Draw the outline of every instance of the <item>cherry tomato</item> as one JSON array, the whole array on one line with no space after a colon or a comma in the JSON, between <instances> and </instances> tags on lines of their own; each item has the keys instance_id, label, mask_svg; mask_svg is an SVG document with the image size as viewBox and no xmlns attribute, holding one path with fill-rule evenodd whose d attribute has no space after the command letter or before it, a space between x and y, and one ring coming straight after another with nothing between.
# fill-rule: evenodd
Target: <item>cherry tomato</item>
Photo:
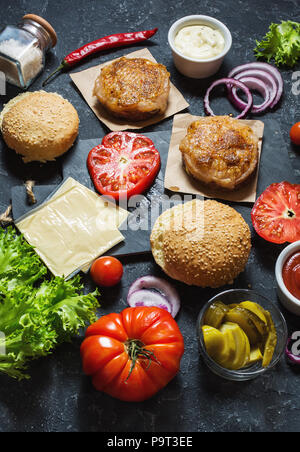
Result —
<instances>
[{"instance_id":1,"label":"cherry tomato","mask_svg":"<svg viewBox=\"0 0 300 452\"><path fill-rule=\"evenodd\" d=\"M177 324L170 314L166 310L156 307L138 307L134 308L128 308L119 314L113 313L102 317L87 329L85 339L81 346L81 354L84 373L91 376L95 388L123 401L138 402L143 401L151 397L168 384L178 373L180 366L180 362L184 352L184 340Z\"/></svg>"},{"instance_id":2,"label":"cherry tomato","mask_svg":"<svg viewBox=\"0 0 300 452\"><path fill-rule=\"evenodd\" d=\"M99 286L110 287L115 285L119 283L123 275L123 267L120 261L113 257L103 256L96 260L93 264L90 271L93 281Z\"/></svg>"},{"instance_id":3,"label":"cherry tomato","mask_svg":"<svg viewBox=\"0 0 300 452\"><path fill-rule=\"evenodd\" d=\"M104 195L110 196L117 200L126 198L143 193L151 185L159 170L161 161L159 153L150 139L142 135L126 132L112 132L104 137L101 144L90 151L87 162L90 175L97 191Z\"/></svg>"},{"instance_id":4,"label":"cherry tomato","mask_svg":"<svg viewBox=\"0 0 300 452\"><path fill-rule=\"evenodd\" d=\"M271 242L280 244L287 242L294 242L300 240L300 185L287 182L271 184L261 195L256 202L251 213L252 221L254 227L257 233L266 240Z\"/></svg>"},{"instance_id":5,"label":"cherry tomato","mask_svg":"<svg viewBox=\"0 0 300 452\"><path fill-rule=\"evenodd\" d=\"M300 122L294 124L290 131L290 137L293 143L297 145L300 145Z\"/></svg>"}]
</instances>

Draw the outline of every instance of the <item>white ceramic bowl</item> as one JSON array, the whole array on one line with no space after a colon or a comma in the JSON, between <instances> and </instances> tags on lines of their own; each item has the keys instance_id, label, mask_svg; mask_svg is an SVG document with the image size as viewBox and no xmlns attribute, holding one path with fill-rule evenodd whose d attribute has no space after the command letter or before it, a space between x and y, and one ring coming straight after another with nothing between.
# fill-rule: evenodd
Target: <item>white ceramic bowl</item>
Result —
<instances>
[{"instance_id":1,"label":"white ceramic bowl","mask_svg":"<svg viewBox=\"0 0 300 452\"><path fill-rule=\"evenodd\" d=\"M296 252L300 250L300 241L297 241L288 246L282 251L277 260L275 270L275 274L276 278L278 295L280 300L286 309L298 316L300 316L300 300L299 300L289 292L284 283L282 275L282 270L284 265L288 258Z\"/></svg>"},{"instance_id":2,"label":"white ceramic bowl","mask_svg":"<svg viewBox=\"0 0 300 452\"><path fill-rule=\"evenodd\" d=\"M169 44L172 50L174 63L176 67L182 74L191 78L195 78L200 79L209 77L215 74L219 69L223 61L225 56L229 51L232 45L232 36L228 28L220 21L211 17L203 15L192 15L181 18L172 25L169 31L168 38ZM203 60L195 59L185 56L176 48L174 43L177 33L183 28L192 25L207 25L221 32L225 40L225 46L223 52L212 58Z\"/></svg>"}]
</instances>

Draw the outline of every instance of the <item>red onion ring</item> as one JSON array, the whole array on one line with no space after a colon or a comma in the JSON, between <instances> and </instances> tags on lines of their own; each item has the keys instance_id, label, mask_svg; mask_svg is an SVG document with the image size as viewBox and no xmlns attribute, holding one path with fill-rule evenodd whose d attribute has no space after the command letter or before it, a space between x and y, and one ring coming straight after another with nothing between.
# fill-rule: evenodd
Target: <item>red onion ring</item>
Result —
<instances>
[{"instance_id":1,"label":"red onion ring","mask_svg":"<svg viewBox=\"0 0 300 452\"><path fill-rule=\"evenodd\" d=\"M262 93L265 100L262 104L258 105L253 105L251 112L256 114L261 113L271 106L275 99L277 92L277 86L276 82L272 76L266 72L262 71L254 70L247 70L241 72L235 76L235 80L236 79L245 83L248 88L257 90ZM238 95L236 88L230 86L228 87L229 93L229 97L233 104L233 105L242 110L246 105ZM253 82L253 78L257 80L257 85L255 86ZM264 83L264 87L261 87L260 83ZM247 78L249 78L249 82L244 81ZM267 91L267 94L264 92Z\"/></svg>"},{"instance_id":2,"label":"red onion ring","mask_svg":"<svg viewBox=\"0 0 300 452\"><path fill-rule=\"evenodd\" d=\"M175 319L180 309L180 298L175 288L168 282L163 279L148 275L140 278L135 281L131 286L129 290L128 295L127 301L130 306L135 302L136 298L134 297L132 301L133 294L146 288L150 294L158 295L164 299L159 301L158 297L155 297L157 303L152 306L158 306L163 303L168 305L170 308L168 310ZM155 290L160 293L151 292L151 288ZM152 298L153 303L156 301Z\"/></svg>"},{"instance_id":3,"label":"red onion ring","mask_svg":"<svg viewBox=\"0 0 300 452\"><path fill-rule=\"evenodd\" d=\"M240 115L237 116L236 119L240 119L244 118L251 109L253 105L253 97L248 87L243 83L233 78L224 78L214 82L209 88L206 93L204 100L204 105L205 113L209 116L215 116L214 112L212 110L209 103L209 99L211 91L217 86L221 84L230 85L232 85L237 87L244 91L247 96L248 100L248 102Z\"/></svg>"},{"instance_id":4,"label":"red onion ring","mask_svg":"<svg viewBox=\"0 0 300 452\"><path fill-rule=\"evenodd\" d=\"M260 80L263 81L272 92L273 93L275 93L274 97L274 99L277 92L277 85L275 80L273 76L266 72L261 70L257 70L249 69L251 70L246 70L241 72L234 77L235 79L240 80L242 78L250 76Z\"/></svg>"},{"instance_id":5,"label":"red onion ring","mask_svg":"<svg viewBox=\"0 0 300 452\"><path fill-rule=\"evenodd\" d=\"M274 108L282 97L284 86L283 79L278 69L271 65L267 63L259 62L250 63L238 66L229 73L228 77L234 77L238 74L246 70L252 69L255 70L260 70L269 73L275 79L277 87L277 92L274 100L270 106L270 108Z\"/></svg>"},{"instance_id":6,"label":"red onion ring","mask_svg":"<svg viewBox=\"0 0 300 452\"><path fill-rule=\"evenodd\" d=\"M275 98L270 96L270 92L268 88L264 82L260 80L253 77L244 77L239 80L246 85L249 89L259 91L265 100L261 104L257 105L253 105L252 108L251 113L255 113L257 114L262 112L266 110L270 105ZM229 91L228 95L230 100L234 106L241 110L245 109L246 103L237 95L237 87L228 87Z\"/></svg>"}]
</instances>

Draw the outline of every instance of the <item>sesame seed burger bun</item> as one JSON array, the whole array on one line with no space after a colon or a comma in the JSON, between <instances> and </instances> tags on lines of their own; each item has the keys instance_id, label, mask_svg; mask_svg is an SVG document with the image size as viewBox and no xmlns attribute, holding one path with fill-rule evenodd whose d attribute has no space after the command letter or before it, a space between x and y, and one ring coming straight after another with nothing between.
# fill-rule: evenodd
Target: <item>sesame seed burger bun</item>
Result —
<instances>
[{"instance_id":1,"label":"sesame seed burger bun","mask_svg":"<svg viewBox=\"0 0 300 452\"><path fill-rule=\"evenodd\" d=\"M152 253L157 264L163 269L166 274L175 279L190 285L215 288L228 284L232 284L234 279L243 271L248 260L251 248L251 238L250 229L240 214L231 207L212 200L204 201L194 200L187 203L178 205L164 212L156 221L151 236Z\"/></svg>"},{"instance_id":2,"label":"sesame seed burger bun","mask_svg":"<svg viewBox=\"0 0 300 452\"><path fill-rule=\"evenodd\" d=\"M37 92L25 93L20 95L10 101L4 108L0 116L0 126L4 140L9 148L14 149L17 153L22 155L25 163L33 161L37 161L44 162L53 160L68 151L73 144L78 135L79 119L76 109L70 103L57 93L49 93L42 91Z\"/></svg>"}]
</instances>

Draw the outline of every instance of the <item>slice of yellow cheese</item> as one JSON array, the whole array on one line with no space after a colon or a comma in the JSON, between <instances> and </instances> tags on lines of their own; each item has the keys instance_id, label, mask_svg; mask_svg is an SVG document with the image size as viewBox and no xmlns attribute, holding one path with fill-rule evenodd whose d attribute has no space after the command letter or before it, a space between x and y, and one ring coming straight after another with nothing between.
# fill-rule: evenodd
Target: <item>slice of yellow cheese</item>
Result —
<instances>
[{"instance_id":1,"label":"slice of yellow cheese","mask_svg":"<svg viewBox=\"0 0 300 452\"><path fill-rule=\"evenodd\" d=\"M89 268L92 261L125 239L117 228L127 219L128 211L119 208L71 178L69 178L59 189L52 198L16 224L17 227L54 275L67 278L76 271Z\"/></svg>"}]
</instances>

